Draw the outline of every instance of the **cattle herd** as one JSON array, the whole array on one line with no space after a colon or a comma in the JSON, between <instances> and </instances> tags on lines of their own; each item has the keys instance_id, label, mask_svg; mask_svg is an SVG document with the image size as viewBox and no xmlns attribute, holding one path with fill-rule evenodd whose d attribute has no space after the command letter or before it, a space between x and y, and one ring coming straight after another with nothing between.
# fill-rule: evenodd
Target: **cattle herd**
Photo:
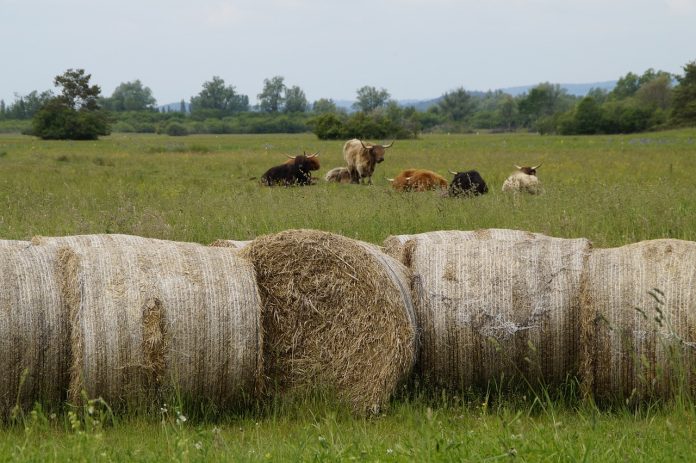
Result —
<instances>
[{"instance_id":1,"label":"cattle herd","mask_svg":"<svg viewBox=\"0 0 696 463\"><path fill-rule=\"evenodd\" d=\"M389 180L395 191L421 191L439 190L445 195L454 197L459 196L476 196L488 193L488 186L478 171L472 170L459 172L449 171L454 177L451 182L431 170L412 168L403 171L394 178ZM333 168L324 176L327 182L360 184L366 182L371 185L376 164L383 162L386 149L392 147L394 142L385 145L371 144L358 139L351 139L344 144L342 152L347 166ZM281 165L270 168L261 178L262 183L267 186L282 185L286 186L297 185L309 185L317 182L312 177L311 172L320 169L318 153L308 155L288 156L289 160ZM534 194L540 194L543 190L536 174L537 165L532 167L526 166L515 166L516 170L503 182L502 192L520 192Z\"/></svg>"}]
</instances>

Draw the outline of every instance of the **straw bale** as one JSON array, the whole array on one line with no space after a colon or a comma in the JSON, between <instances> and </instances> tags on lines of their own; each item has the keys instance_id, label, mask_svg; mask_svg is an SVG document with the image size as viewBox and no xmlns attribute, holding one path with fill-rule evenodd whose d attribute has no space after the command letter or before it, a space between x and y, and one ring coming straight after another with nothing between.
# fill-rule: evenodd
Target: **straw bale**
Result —
<instances>
[{"instance_id":1,"label":"straw bale","mask_svg":"<svg viewBox=\"0 0 696 463\"><path fill-rule=\"evenodd\" d=\"M52 406L62 403L65 398L69 380L68 371L70 362L69 323L61 298L60 286L54 270L57 266L57 254L49 249L38 249L31 246L29 242L11 241L0 241L0 373L0 418L7 416L16 404L26 410L36 401Z\"/></svg>"},{"instance_id":2,"label":"straw bale","mask_svg":"<svg viewBox=\"0 0 696 463\"><path fill-rule=\"evenodd\" d=\"M251 242L250 240L246 241L242 240L234 240L218 239L210 244L210 246L217 247L225 247L237 249L240 249L246 246Z\"/></svg>"},{"instance_id":3,"label":"straw bale","mask_svg":"<svg viewBox=\"0 0 696 463\"><path fill-rule=\"evenodd\" d=\"M254 397L261 371L261 340L260 303L252 265L227 249L122 235L84 235L60 238L41 238L33 241L43 246L59 249L63 293L71 314L73 363L71 370L70 399L78 402L83 389L89 398L100 396L113 405L139 405L175 393L192 400L209 402L221 408L236 405L240 400Z\"/></svg>"},{"instance_id":4,"label":"straw bale","mask_svg":"<svg viewBox=\"0 0 696 463\"><path fill-rule=\"evenodd\" d=\"M635 400L646 398L666 398L677 391L693 393L696 389L696 255L696 243L670 239L661 239L641 242L617 248L593 250L589 260L586 281L583 287L582 310L582 366L583 390L600 401Z\"/></svg>"},{"instance_id":5,"label":"straw bale","mask_svg":"<svg viewBox=\"0 0 696 463\"><path fill-rule=\"evenodd\" d=\"M255 265L263 306L264 350L267 382L276 386L266 393L307 392L327 389L351 405L356 413L374 413L381 409L401 382L409 376L415 358L416 342L415 315L410 297L408 270L397 261L383 254L379 248L335 234L310 230L292 230L260 237L240 251Z\"/></svg>"},{"instance_id":6,"label":"straw bale","mask_svg":"<svg viewBox=\"0 0 696 463\"><path fill-rule=\"evenodd\" d=\"M561 239L524 231L491 229L471 231L443 231L411 235L392 236L385 241L386 252L403 261L413 271L412 290L421 337L421 346L416 370L426 383L453 389L484 387L492 381L514 377L528 381L530 385L560 383L579 370L579 304L581 277L591 244L585 239Z\"/></svg>"}]
</instances>

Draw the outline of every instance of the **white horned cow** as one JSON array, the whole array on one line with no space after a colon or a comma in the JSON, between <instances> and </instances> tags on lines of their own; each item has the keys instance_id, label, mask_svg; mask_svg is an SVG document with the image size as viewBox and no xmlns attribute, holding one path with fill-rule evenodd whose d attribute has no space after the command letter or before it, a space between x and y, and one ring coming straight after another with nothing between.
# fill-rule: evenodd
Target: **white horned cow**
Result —
<instances>
[{"instance_id":1,"label":"white horned cow","mask_svg":"<svg viewBox=\"0 0 696 463\"><path fill-rule=\"evenodd\" d=\"M344 157L351 176L351 183L362 183L364 178L368 178L368 184L372 184L371 178L374 172L375 164L383 162L385 151L393 145L393 140L389 145L367 144L363 143L360 139L351 139L344 144L343 151Z\"/></svg>"},{"instance_id":2,"label":"white horned cow","mask_svg":"<svg viewBox=\"0 0 696 463\"><path fill-rule=\"evenodd\" d=\"M503 192L520 192L532 194L539 194L543 192L543 190L540 182L536 175L536 170L541 164L531 167L521 167L516 165L517 170L508 177L503 184L502 189Z\"/></svg>"}]
</instances>

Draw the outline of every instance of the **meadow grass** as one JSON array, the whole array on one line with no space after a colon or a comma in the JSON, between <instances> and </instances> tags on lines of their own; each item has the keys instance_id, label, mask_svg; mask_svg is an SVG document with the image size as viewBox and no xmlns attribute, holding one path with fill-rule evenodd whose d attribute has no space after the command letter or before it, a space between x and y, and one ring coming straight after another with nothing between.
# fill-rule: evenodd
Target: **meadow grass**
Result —
<instances>
[{"instance_id":1,"label":"meadow grass","mask_svg":"<svg viewBox=\"0 0 696 463\"><path fill-rule=\"evenodd\" d=\"M310 228L330 231L379 244L389 235L447 229L514 228L561 237L587 237L597 247L616 246L647 239L668 238L696 240L696 129L626 136L554 137L528 134L426 135L417 140L397 141L376 170L373 187L323 183L307 188L260 187L258 179L268 167L285 162L284 154L321 151L319 178L331 168L343 164L340 141L319 141L312 135L191 136L178 138L164 136L116 134L93 142L45 141L13 134L0 135L0 239L91 233L124 233L166 239L209 243L217 239L246 239L291 228ZM0 460L142 461L161 460L192 461L493 461L516 459L531 461L663 461L692 459L696 412L688 396L665 403L599 409L569 393L543 390L539 393L504 395L470 392L464 394L404 393L385 414L373 419L354 418L335 401L312 398L267 404L236 414L197 412L182 405L161 404L159 413L112 415L98 402L93 409L33 410L0 427ZM478 169L489 184L490 194L474 199L445 198L435 193L394 193L386 179L409 167L429 168L449 178L448 170ZM546 193L538 197L502 194L500 187L515 164L537 164Z\"/></svg>"}]
</instances>

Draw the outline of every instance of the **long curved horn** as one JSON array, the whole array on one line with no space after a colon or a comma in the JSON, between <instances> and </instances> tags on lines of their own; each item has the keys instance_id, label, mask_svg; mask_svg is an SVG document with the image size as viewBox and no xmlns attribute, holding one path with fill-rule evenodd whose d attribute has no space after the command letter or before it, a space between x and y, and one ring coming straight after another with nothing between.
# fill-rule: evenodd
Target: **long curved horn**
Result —
<instances>
[{"instance_id":1,"label":"long curved horn","mask_svg":"<svg viewBox=\"0 0 696 463\"><path fill-rule=\"evenodd\" d=\"M539 165L531 167L531 169L535 170L543 164L540 163Z\"/></svg>"},{"instance_id":2,"label":"long curved horn","mask_svg":"<svg viewBox=\"0 0 696 463\"><path fill-rule=\"evenodd\" d=\"M319 151L316 152L316 153L309 155L305 156L308 158L313 158L318 156L319 155Z\"/></svg>"},{"instance_id":3,"label":"long curved horn","mask_svg":"<svg viewBox=\"0 0 696 463\"><path fill-rule=\"evenodd\" d=\"M363 140L359 140L361 144L364 149L368 149L370 148L366 146L362 141Z\"/></svg>"},{"instance_id":4,"label":"long curved horn","mask_svg":"<svg viewBox=\"0 0 696 463\"><path fill-rule=\"evenodd\" d=\"M387 178L387 181L392 182L394 182L394 179L392 178Z\"/></svg>"},{"instance_id":5,"label":"long curved horn","mask_svg":"<svg viewBox=\"0 0 696 463\"><path fill-rule=\"evenodd\" d=\"M456 175L459 173L452 171L448 170L448 172L451 174Z\"/></svg>"},{"instance_id":6,"label":"long curved horn","mask_svg":"<svg viewBox=\"0 0 696 463\"><path fill-rule=\"evenodd\" d=\"M382 145L383 147L383 148L387 149L385 148L390 148L394 143L394 139L390 144L386 145Z\"/></svg>"},{"instance_id":7,"label":"long curved horn","mask_svg":"<svg viewBox=\"0 0 696 463\"><path fill-rule=\"evenodd\" d=\"M519 170L520 170L522 169L523 168L518 165L515 165L515 167Z\"/></svg>"},{"instance_id":8,"label":"long curved horn","mask_svg":"<svg viewBox=\"0 0 696 463\"><path fill-rule=\"evenodd\" d=\"M293 159L297 158L295 157L297 156L292 156L285 154L288 158Z\"/></svg>"}]
</instances>

